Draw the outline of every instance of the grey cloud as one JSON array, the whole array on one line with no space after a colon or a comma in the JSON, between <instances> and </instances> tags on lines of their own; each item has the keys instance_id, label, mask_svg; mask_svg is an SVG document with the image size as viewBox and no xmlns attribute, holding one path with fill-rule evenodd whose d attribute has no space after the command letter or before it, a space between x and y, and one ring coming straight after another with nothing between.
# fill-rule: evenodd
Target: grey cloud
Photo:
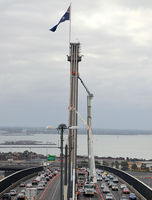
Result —
<instances>
[{"instance_id":1,"label":"grey cloud","mask_svg":"<svg viewBox=\"0 0 152 200\"><path fill-rule=\"evenodd\" d=\"M146 120L150 115L150 111L152 107L152 97L151 93L152 87L151 74L152 76L151 63L152 63L151 54L152 47L151 42L151 1L123 1L119 0L115 1L94 1L85 0L83 2L79 0L72 3L72 41L79 41L82 43L81 52L84 56L80 65L80 74L85 81L88 87L95 95L93 102L93 121L94 127L109 128L137 128L140 121L140 128L152 128L150 122ZM0 37L0 58L1 62L0 71L0 89L1 93L0 106L2 116L0 117L1 125L16 125L20 126L25 125L40 125L45 126L47 123L56 124L64 119L66 123L68 119L69 83L69 65L66 56L69 52L68 45L68 33L69 23L65 22L61 24L55 33L49 32L49 29L56 24L69 6L68 2L54 1L56 2L45 1L45 3L39 0L25 1L13 0L11 2L6 0L0 3L1 28ZM79 84L79 110L85 118L86 110L86 95Z\"/></svg>"}]
</instances>

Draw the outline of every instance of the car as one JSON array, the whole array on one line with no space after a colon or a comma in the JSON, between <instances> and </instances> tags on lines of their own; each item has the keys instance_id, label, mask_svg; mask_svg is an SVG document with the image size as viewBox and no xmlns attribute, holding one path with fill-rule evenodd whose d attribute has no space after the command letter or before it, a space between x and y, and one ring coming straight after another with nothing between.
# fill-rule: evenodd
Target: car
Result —
<instances>
[{"instance_id":1,"label":"car","mask_svg":"<svg viewBox=\"0 0 152 200\"><path fill-rule=\"evenodd\" d=\"M108 182L110 179L107 177L105 177L105 182Z\"/></svg>"},{"instance_id":2,"label":"car","mask_svg":"<svg viewBox=\"0 0 152 200\"><path fill-rule=\"evenodd\" d=\"M113 183L114 184L111 180L108 185L110 189L111 188L112 188Z\"/></svg>"},{"instance_id":3,"label":"car","mask_svg":"<svg viewBox=\"0 0 152 200\"><path fill-rule=\"evenodd\" d=\"M48 177L46 177L46 181L50 181L50 178Z\"/></svg>"},{"instance_id":4,"label":"car","mask_svg":"<svg viewBox=\"0 0 152 200\"><path fill-rule=\"evenodd\" d=\"M120 187L120 189L126 188L127 187L126 184L121 184Z\"/></svg>"},{"instance_id":5,"label":"car","mask_svg":"<svg viewBox=\"0 0 152 200\"><path fill-rule=\"evenodd\" d=\"M99 176L102 176L102 173L101 172L97 172L98 177Z\"/></svg>"},{"instance_id":6,"label":"car","mask_svg":"<svg viewBox=\"0 0 152 200\"><path fill-rule=\"evenodd\" d=\"M108 179L110 176L110 174L107 174Z\"/></svg>"},{"instance_id":7,"label":"car","mask_svg":"<svg viewBox=\"0 0 152 200\"><path fill-rule=\"evenodd\" d=\"M105 185L105 183L102 183L101 185L101 189L104 189Z\"/></svg>"},{"instance_id":8,"label":"car","mask_svg":"<svg viewBox=\"0 0 152 200\"><path fill-rule=\"evenodd\" d=\"M103 190L103 193L110 193L110 191L108 187L106 185Z\"/></svg>"},{"instance_id":9,"label":"car","mask_svg":"<svg viewBox=\"0 0 152 200\"><path fill-rule=\"evenodd\" d=\"M37 189L39 190L43 190L45 188L43 184L40 183L40 185L39 183Z\"/></svg>"},{"instance_id":10,"label":"car","mask_svg":"<svg viewBox=\"0 0 152 200\"><path fill-rule=\"evenodd\" d=\"M98 181L102 181L102 177L99 177L98 175L97 180Z\"/></svg>"},{"instance_id":11,"label":"car","mask_svg":"<svg viewBox=\"0 0 152 200\"><path fill-rule=\"evenodd\" d=\"M22 193L18 193L17 198L17 200L25 200L25 195Z\"/></svg>"},{"instance_id":12,"label":"car","mask_svg":"<svg viewBox=\"0 0 152 200\"><path fill-rule=\"evenodd\" d=\"M114 178L113 181L114 183L118 183L119 182L117 178Z\"/></svg>"},{"instance_id":13,"label":"car","mask_svg":"<svg viewBox=\"0 0 152 200\"><path fill-rule=\"evenodd\" d=\"M52 173L48 176L51 178L55 177L54 176L54 174Z\"/></svg>"},{"instance_id":14,"label":"car","mask_svg":"<svg viewBox=\"0 0 152 200\"><path fill-rule=\"evenodd\" d=\"M23 182L24 183L20 183L20 187L25 187L25 183Z\"/></svg>"},{"instance_id":15,"label":"car","mask_svg":"<svg viewBox=\"0 0 152 200\"><path fill-rule=\"evenodd\" d=\"M109 176L110 180L113 180L115 178L113 177L115 176L111 175Z\"/></svg>"},{"instance_id":16,"label":"car","mask_svg":"<svg viewBox=\"0 0 152 200\"><path fill-rule=\"evenodd\" d=\"M11 196L10 193L4 193L2 197L2 200L11 200Z\"/></svg>"},{"instance_id":17,"label":"car","mask_svg":"<svg viewBox=\"0 0 152 200\"><path fill-rule=\"evenodd\" d=\"M40 181L39 184L43 185L45 187L46 184L45 181Z\"/></svg>"},{"instance_id":18,"label":"car","mask_svg":"<svg viewBox=\"0 0 152 200\"><path fill-rule=\"evenodd\" d=\"M130 193L129 198L131 200L136 200L137 199L135 193Z\"/></svg>"},{"instance_id":19,"label":"car","mask_svg":"<svg viewBox=\"0 0 152 200\"><path fill-rule=\"evenodd\" d=\"M113 197L111 193L106 194L106 198L105 196L106 200L113 200Z\"/></svg>"},{"instance_id":20,"label":"car","mask_svg":"<svg viewBox=\"0 0 152 200\"><path fill-rule=\"evenodd\" d=\"M52 173L56 176L58 173L58 171L56 170Z\"/></svg>"},{"instance_id":21,"label":"car","mask_svg":"<svg viewBox=\"0 0 152 200\"><path fill-rule=\"evenodd\" d=\"M127 187L122 190L123 194L130 194L130 191Z\"/></svg>"},{"instance_id":22,"label":"car","mask_svg":"<svg viewBox=\"0 0 152 200\"><path fill-rule=\"evenodd\" d=\"M38 181L35 179L33 180L32 181L32 185L38 185Z\"/></svg>"},{"instance_id":23,"label":"car","mask_svg":"<svg viewBox=\"0 0 152 200\"><path fill-rule=\"evenodd\" d=\"M46 178L42 178L41 181L41 182L45 182L43 183L47 184L47 182Z\"/></svg>"},{"instance_id":24,"label":"car","mask_svg":"<svg viewBox=\"0 0 152 200\"><path fill-rule=\"evenodd\" d=\"M128 200L128 196L127 196L123 194L120 199L121 200Z\"/></svg>"},{"instance_id":25,"label":"car","mask_svg":"<svg viewBox=\"0 0 152 200\"><path fill-rule=\"evenodd\" d=\"M26 188L32 188L32 183L27 183Z\"/></svg>"},{"instance_id":26,"label":"car","mask_svg":"<svg viewBox=\"0 0 152 200\"><path fill-rule=\"evenodd\" d=\"M10 190L10 195L12 196L16 196L17 193L16 190Z\"/></svg>"},{"instance_id":27,"label":"car","mask_svg":"<svg viewBox=\"0 0 152 200\"><path fill-rule=\"evenodd\" d=\"M22 189L20 193L24 194L25 196L26 192L23 188L23 191Z\"/></svg>"},{"instance_id":28,"label":"car","mask_svg":"<svg viewBox=\"0 0 152 200\"><path fill-rule=\"evenodd\" d=\"M106 177L106 175L104 174L102 174L102 178L105 179Z\"/></svg>"},{"instance_id":29,"label":"car","mask_svg":"<svg viewBox=\"0 0 152 200\"><path fill-rule=\"evenodd\" d=\"M112 186L112 190L114 191L118 191L118 185L114 184Z\"/></svg>"}]
</instances>

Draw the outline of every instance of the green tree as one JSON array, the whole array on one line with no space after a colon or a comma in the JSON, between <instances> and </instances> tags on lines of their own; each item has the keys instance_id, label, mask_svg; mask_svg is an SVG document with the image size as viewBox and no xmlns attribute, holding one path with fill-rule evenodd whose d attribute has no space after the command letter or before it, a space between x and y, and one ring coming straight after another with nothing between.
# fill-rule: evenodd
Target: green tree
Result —
<instances>
[{"instance_id":1,"label":"green tree","mask_svg":"<svg viewBox=\"0 0 152 200\"><path fill-rule=\"evenodd\" d=\"M122 170L126 171L127 169L128 171L128 162L124 161L122 163L121 161L121 166Z\"/></svg>"},{"instance_id":2,"label":"green tree","mask_svg":"<svg viewBox=\"0 0 152 200\"><path fill-rule=\"evenodd\" d=\"M108 166L109 166L109 163L107 161L103 161L103 165Z\"/></svg>"},{"instance_id":3,"label":"green tree","mask_svg":"<svg viewBox=\"0 0 152 200\"><path fill-rule=\"evenodd\" d=\"M111 166L114 167L115 165L114 161L113 163L112 161Z\"/></svg>"},{"instance_id":4,"label":"green tree","mask_svg":"<svg viewBox=\"0 0 152 200\"><path fill-rule=\"evenodd\" d=\"M95 165L98 166L102 164L97 160L95 160Z\"/></svg>"},{"instance_id":5,"label":"green tree","mask_svg":"<svg viewBox=\"0 0 152 200\"><path fill-rule=\"evenodd\" d=\"M117 161L115 161L115 165L118 170L119 168L119 162Z\"/></svg>"},{"instance_id":6,"label":"green tree","mask_svg":"<svg viewBox=\"0 0 152 200\"><path fill-rule=\"evenodd\" d=\"M137 166L135 162L133 165L132 163L132 170L137 170Z\"/></svg>"},{"instance_id":7,"label":"green tree","mask_svg":"<svg viewBox=\"0 0 152 200\"><path fill-rule=\"evenodd\" d=\"M149 168L147 168L145 163L142 163L141 168L142 171L149 171Z\"/></svg>"}]
</instances>

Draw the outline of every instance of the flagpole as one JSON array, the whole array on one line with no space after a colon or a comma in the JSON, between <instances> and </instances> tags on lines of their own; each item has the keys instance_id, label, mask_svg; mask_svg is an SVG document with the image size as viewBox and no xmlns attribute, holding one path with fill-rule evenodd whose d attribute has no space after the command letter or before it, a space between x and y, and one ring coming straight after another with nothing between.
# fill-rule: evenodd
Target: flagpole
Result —
<instances>
[{"instance_id":1,"label":"flagpole","mask_svg":"<svg viewBox=\"0 0 152 200\"><path fill-rule=\"evenodd\" d=\"M71 12L72 14L71 10L71 6L72 7L70 2L70 16L69 29L69 50L70 48L71 36Z\"/></svg>"}]
</instances>

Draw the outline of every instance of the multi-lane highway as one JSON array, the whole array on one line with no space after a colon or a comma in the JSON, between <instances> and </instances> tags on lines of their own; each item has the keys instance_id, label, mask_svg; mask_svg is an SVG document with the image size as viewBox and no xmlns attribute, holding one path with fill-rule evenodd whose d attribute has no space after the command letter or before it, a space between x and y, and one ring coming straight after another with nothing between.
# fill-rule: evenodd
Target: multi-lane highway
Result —
<instances>
[{"instance_id":1,"label":"multi-lane highway","mask_svg":"<svg viewBox=\"0 0 152 200\"><path fill-rule=\"evenodd\" d=\"M78 191L80 191L79 199L83 200L100 199L105 200L110 199L115 200L125 199L129 199L129 195L133 192L128 189L128 191L123 190L123 188L127 188L127 186L124 186L124 184L120 182L120 180L112 174L107 174L103 172L98 172L97 177L97 181L98 179L96 190L96 194L92 196L88 196L84 195L84 191L82 185L80 187L82 188ZM109 197L108 199L108 195L106 194L111 194L112 197L111 198ZM137 196L136 199L136 200L140 200Z\"/></svg>"},{"instance_id":2,"label":"multi-lane highway","mask_svg":"<svg viewBox=\"0 0 152 200\"><path fill-rule=\"evenodd\" d=\"M48 171L44 171L37 176L31 178L23 182L21 182L21 184L7 192L11 194L10 192L11 190L15 190L16 191L16 195L12 195L11 198L11 200L18 200L18 198L17 198L19 194L23 194L23 198L19 199L22 200L27 199L26 197L28 188L36 188L36 191L37 195L36 200L45 200L43 199L50 200L59 200L60 198L60 172L56 170L52 169L50 170L52 171L46 170ZM43 189L39 189L39 186L40 182L43 182ZM35 180L38 180L39 177L39 182L36 183Z\"/></svg>"},{"instance_id":3,"label":"multi-lane highway","mask_svg":"<svg viewBox=\"0 0 152 200\"><path fill-rule=\"evenodd\" d=\"M123 196L127 198L125 199L129 199L129 194L123 194L123 189L121 189L121 187L122 183L119 182L116 184L118 188L118 190L113 190L110 186L109 188L108 182L107 182L104 180L100 181L98 183L100 190L102 194L103 200L106 200L106 194L108 193L104 193L104 189L106 186L109 190L109 193L111 193L113 198L113 200L120 200ZM101 188L101 185L104 185L104 188ZM129 193L131 192L129 189ZM137 200L139 200L138 197Z\"/></svg>"},{"instance_id":4,"label":"multi-lane highway","mask_svg":"<svg viewBox=\"0 0 152 200\"><path fill-rule=\"evenodd\" d=\"M106 172L101 171L97 171L97 184L95 190L95 192L93 196L88 196L84 195L84 185L87 180L87 171L81 170L78 172L82 172L78 175L79 189L79 195L78 199L85 200L98 200L102 199L103 200L107 200L107 193L113 194L112 195L112 199L115 200L119 200L123 197L127 199L129 199L129 194L125 194L123 193L122 184L114 175ZM51 168L50 170L46 169L48 170L41 172L39 172L38 176L32 177L32 178L25 181L24 182L24 186L18 185L17 187L13 188L18 193L14 196L12 196L11 200L17 200L17 194L23 192L24 193L27 189L29 184L31 184L31 187L37 188L37 200L59 200L60 198L60 174L59 170ZM45 186L42 190L38 189L38 183L32 185L33 181L38 177L41 177L44 182L45 177L46 178L45 182ZM114 190L111 185L110 187L110 182L115 184L116 186L116 190ZM117 179L117 183L114 183L114 179ZM106 187L109 191L107 192L105 191ZM137 198L135 199L139 200L141 199ZM130 190L129 193L131 192Z\"/></svg>"}]
</instances>

